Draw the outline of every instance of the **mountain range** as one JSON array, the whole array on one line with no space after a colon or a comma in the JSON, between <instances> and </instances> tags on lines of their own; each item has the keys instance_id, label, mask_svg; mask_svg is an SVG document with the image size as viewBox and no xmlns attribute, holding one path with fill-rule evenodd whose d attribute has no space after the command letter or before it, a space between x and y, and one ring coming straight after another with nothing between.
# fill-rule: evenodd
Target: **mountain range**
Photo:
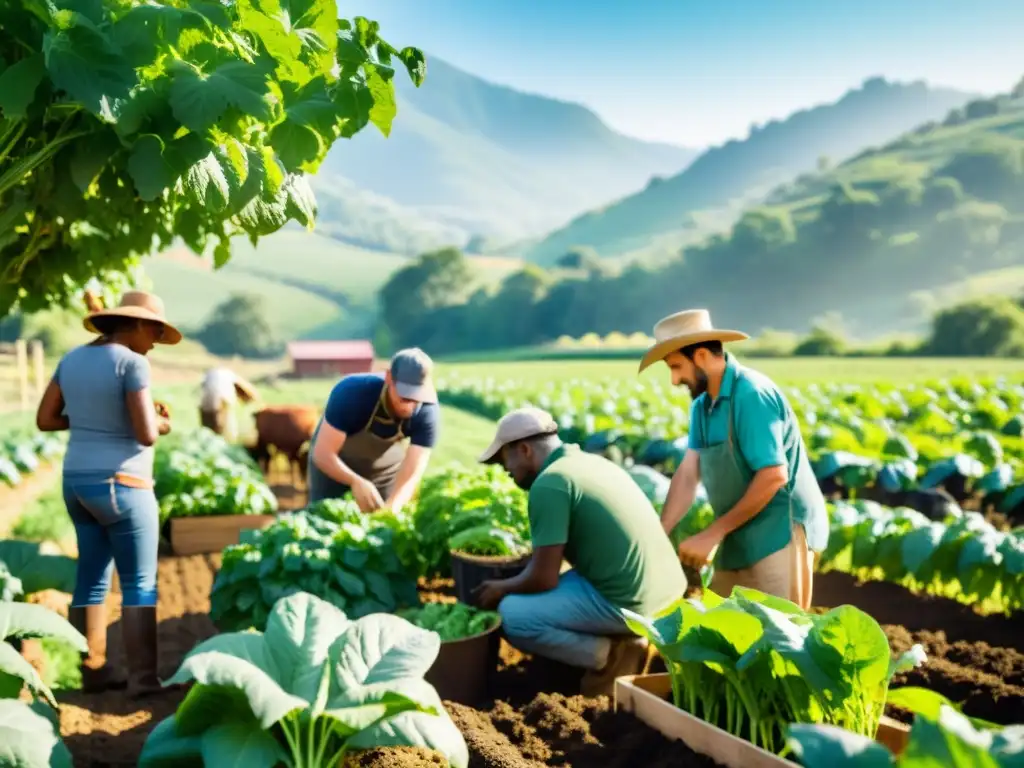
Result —
<instances>
[{"instance_id":1,"label":"mountain range","mask_svg":"<svg viewBox=\"0 0 1024 768\"><path fill-rule=\"evenodd\" d=\"M459 228L465 239L475 236L510 239L539 235L570 220L580 212L639 190L656 174L674 173L684 168L698 153L695 149L641 141L615 132L590 110L580 105L525 93L475 77L435 57L429 57L427 80L418 89L402 77L396 78L398 113L388 138L369 128L349 142L337 143L318 173L319 186L335 176L348 179L359 189L383 196L421 217Z\"/></svg>"}]
</instances>

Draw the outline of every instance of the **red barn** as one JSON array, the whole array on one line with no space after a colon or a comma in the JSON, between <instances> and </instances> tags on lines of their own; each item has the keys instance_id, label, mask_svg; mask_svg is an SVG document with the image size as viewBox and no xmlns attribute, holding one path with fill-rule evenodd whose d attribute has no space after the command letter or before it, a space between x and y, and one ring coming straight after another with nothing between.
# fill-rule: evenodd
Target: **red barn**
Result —
<instances>
[{"instance_id":1,"label":"red barn","mask_svg":"<svg viewBox=\"0 0 1024 768\"><path fill-rule=\"evenodd\" d=\"M294 378L338 377L353 373L371 372L374 366L374 348L369 340L352 340L350 341L302 341L290 342L287 346L288 354L292 361Z\"/></svg>"}]
</instances>

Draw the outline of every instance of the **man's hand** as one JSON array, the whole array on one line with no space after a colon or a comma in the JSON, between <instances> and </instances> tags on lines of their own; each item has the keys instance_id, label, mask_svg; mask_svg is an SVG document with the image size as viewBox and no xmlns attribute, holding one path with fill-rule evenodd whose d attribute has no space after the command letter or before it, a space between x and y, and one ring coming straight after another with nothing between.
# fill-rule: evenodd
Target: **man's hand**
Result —
<instances>
[{"instance_id":1,"label":"man's hand","mask_svg":"<svg viewBox=\"0 0 1024 768\"><path fill-rule=\"evenodd\" d=\"M711 560L713 551L721 543L722 537L714 528L708 528L701 532L687 538L680 543L678 551L680 561L697 569L701 568Z\"/></svg>"},{"instance_id":2,"label":"man's hand","mask_svg":"<svg viewBox=\"0 0 1024 768\"><path fill-rule=\"evenodd\" d=\"M157 416L157 424L158 434L161 436L165 436L171 432L171 423L168 417L162 416Z\"/></svg>"},{"instance_id":3,"label":"man's hand","mask_svg":"<svg viewBox=\"0 0 1024 768\"><path fill-rule=\"evenodd\" d=\"M481 583L472 593L479 607L485 610L493 610L508 593L507 587L504 580L489 580Z\"/></svg>"},{"instance_id":4,"label":"man's hand","mask_svg":"<svg viewBox=\"0 0 1024 768\"><path fill-rule=\"evenodd\" d=\"M375 485L365 478L357 477L351 487L353 497L362 512L367 513L373 512L384 507L384 500Z\"/></svg>"}]
</instances>

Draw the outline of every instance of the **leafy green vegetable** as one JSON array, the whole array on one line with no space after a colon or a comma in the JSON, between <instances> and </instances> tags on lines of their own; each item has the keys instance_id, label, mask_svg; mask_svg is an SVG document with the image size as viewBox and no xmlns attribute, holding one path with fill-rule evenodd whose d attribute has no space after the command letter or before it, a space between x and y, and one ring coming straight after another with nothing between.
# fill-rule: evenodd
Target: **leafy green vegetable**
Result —
<instances>
[{"instance_id":1,"label":"leafy green vegetable","mask_svg":"<svg viewBox=\"0 0 1024 768\"><path fill-rule=\"evenodd\" d=\"M889 682L894 674L924 661L920 645L891 663L889 645L878 623L854 606L841 606L822 615L805 613L791 602L737 586L727 600L705 589L703 601L682 599L651 619L623 609L628 628L653 643L665 661L672 681L673 701L679 707L712 723L720 723L731 733L773 752L781 749L786 726L790 723L832 723L853 732L874 736L885 705Z\"/></svg>"},{"instance_id":2,"label":"leafy green vegetable","mask_svg":"<svg viewBox=\"0 0 1024 768\"><path fill-rule=\"evenodd\" d=\"M1024 608L1024 536L1018 533L998 531L978 513L968 512L944 524L927 519L923 514L907 508L891 510L869 501L838 502L831 506L829 542L819 561L820 571L838 570L853 573L864 579L879 579L902 584L915 591L926 592L977 605L982 610L1009 613Z\"/></svg>"},{"instance_id":3,"label":"leafy green vegetable","mask_svg":"<svg viewBox=\"0 0 1024 768\"><path fill-rule=\"evenodd\" d=\"M832 768L880 768L892 766L899 768L1014 768L1024 762L1024 726L1019 725L981 730L976 729L970 720L950 706L940 705L937 712L918 713L914 720L905 749L899 757L894 757L886 748L869 737L829 725L792 724L788 729L788 744L805 767L828 766Z\"/></svg>"},{"instance_id":4,"label":"leafy green vegetable","mask_svg":"<svg viewBox=\"0 0 1024 768\"><path fill-rule=\"evenodd\" d=\"M276 602L264 632L237 632L214 636L192 649L168 684L195 682L175 714L161 722L148 738L138 762L141 768L187 764L218 766L228 763L267 768L283 763L298 768L317 768L343 765L347 752L378 746L422 746L442 753L453 768L467 768L468 751L463 738L447 714L435 689L423 680L439 651L439 638L398 617L380 613L352 621L342 611L310 594L296 593Z\"/></svg>"},{"instance_id":5,"label":"leafy green vegetable","mask_svg":"<svg viewBox=\"0 0 1024 768\"><path fill-rule=\"evenodd\" d=\"M222 631L264 628L276 601L299 592L309 593L356 618L379 612L391 612L418 602L414 575L403 565L395 550L393 530L377 523L374 516L362 516L355 510L359 520L336 523L306 512L281 515L272 525L262 530L243 531L241 542L224 550L221 566L211 592L211 618Z\"/></svg>"},{"instance_id":6,"label":"leafy green vegetable","mask_svg":"<svg viewBox=\"0 0 1024 768\"><path fill-rule=\"evenodd\" d=\"M85 652L87 647L85 638L57 613L38 605L16 602L0 602L0 652L0 764L30 768L72 768L71 755L61 739L54 695L35 670L7 640L11 638L54 638L66 642L76 651ZM37 698L29 702L20 699L25 688Z\"/></svg>"},{"instance_id":7,"label":"leafy green vegetable","mask_svg":"<svg viewBox=\"0 0 1024 768\"><path fill-rule=\"evenodd\" d=\"M212 249L217 267L230 258L230 237L246 234L253 244L293 220L311 228L317 204L304 175L315 172L336 140L350 138L372 122L386 137L396 114L393 60L399 60L417 86L423 82L426 60L417 48L395 49L380 37L378 24L365 18L339 19L336 0L242 0L220 3L203 0L97 0L57 3L11 0L0 11L0 316L18 301L25 312L72 299L89 281L115 282L143 256L180 238L198 254Z\"/></svg>"},{"instance_id":8,"label":"leafy green vegetable","mask_svg":"<svg viewBox=\"0 0 1024 768\"><path fill-rule=\"evenodd\" d=\"M450 551L455 550L486 556L520 556L530 552L529 522L526 510L526 495L502 469L493 465L468 469L452 467L428 477L423 482L412 521L418 539L419 557L419 575L448 575L450 571Z\"/></svg>"},{"instance_id":9,"label":"leafy green vegetable","mask_svg":"<svg viewBox=\"0 0 1024 768\"><path fill-rule=\"evenodd\" d=\"M500 622L500 616L495 612L476 609L461 603L444 603L437 602L425 604L421 607L401 611L397 614L419 627L439 633L442 643L475 636L496 627Z\"/></svg>"},{"instance_id":10,"label":"leafy green vegetable","mask_svg":"<svg viewBox=\"0 0 1024 768\"><path fill-rule=\"evenodd\" d=\"M160 500L161 520L177 517L244 514L249 515L272 514L278 510L277 498L266 484L256 464L240 446L232 445L209 429L201 429L171 436L159 442L154 460L155 491Z\"/></svg>"}]
</instances>

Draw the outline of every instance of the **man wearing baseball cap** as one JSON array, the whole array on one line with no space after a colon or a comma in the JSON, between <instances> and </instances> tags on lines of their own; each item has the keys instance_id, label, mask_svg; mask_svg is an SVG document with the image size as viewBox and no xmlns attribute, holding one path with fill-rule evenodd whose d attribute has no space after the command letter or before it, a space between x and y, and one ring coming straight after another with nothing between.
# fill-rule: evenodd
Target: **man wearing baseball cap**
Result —
<instances>
[{"instance_id":1,"label":"man wearing baseball cap","mask_svg":"<svg viewBox=\"0 0 1024 768\"><path fill-rule=\"evenodd\" d=\"M499 422L496 438L480 457L482 463L501 463L521 488L529 491L528 506L533 553L529 565L518 577L482 583L476 597L484 608L498 607L508 641L522 650L584 669L582 692L587 695L610 695L616 676L640 673L646 658L646 641L633 635L624 622L621 608L650 616L684 596L687 584L679 559L662 530L657 513L638 485L625 470L600 455L582 452L577 445L561 443L553 416L538 408L523 408L506 414ZM560 575L563 558L573 567Z\"/></svg>"},{"instance_id":2,"label":"man wearing baseball cap","mask_svg":"<svg viewBox=\"0 0 1024 768\"><path fill-rule=\"evenodd\" d=\"M364 513L383 508L399 508L409 502L417 489L439 435L440 413L432 380L433 361L420 348L402 349L392 357L388 371L347 375L335 385L328 399L323 416L313 436L308 465L309 502L339 498L349 491Z\"/></svg>"}]
</instances>

